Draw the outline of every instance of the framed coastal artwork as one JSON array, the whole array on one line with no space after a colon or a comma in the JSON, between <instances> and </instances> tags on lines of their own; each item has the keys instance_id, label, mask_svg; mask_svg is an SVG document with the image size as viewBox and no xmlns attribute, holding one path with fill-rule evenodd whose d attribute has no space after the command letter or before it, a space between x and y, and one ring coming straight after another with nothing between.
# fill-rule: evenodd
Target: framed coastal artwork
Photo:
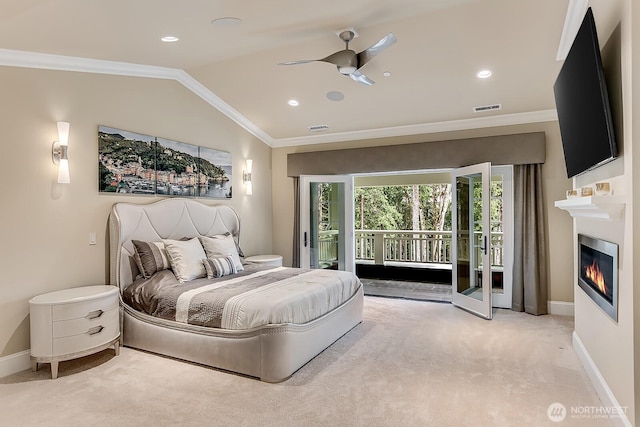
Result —
<instances>
[{"instance_id":1,"label":"framed coastal artwork","mask_svg":"<svg viewBox=\"0 0 640 427\"><path fill-rule=\"evenodd\" d=\"M231 154L227 152L133 132L100 125L98 130L99 160L99 192L144 195L154 195L192 197L232 198L232 163Z\"/></svg>"}]
</instances>

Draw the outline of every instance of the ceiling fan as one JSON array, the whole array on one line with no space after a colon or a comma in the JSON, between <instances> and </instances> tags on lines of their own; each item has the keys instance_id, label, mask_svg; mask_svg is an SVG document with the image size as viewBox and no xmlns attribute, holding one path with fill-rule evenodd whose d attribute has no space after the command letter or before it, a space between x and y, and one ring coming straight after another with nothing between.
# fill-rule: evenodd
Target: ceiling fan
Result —
<instances>
[{"instance_id":1,"label":"ceiling fan","mask_svg":"<svg viewBox=\"0 0 640 427\"><path fill-rule=\"evenodd\" d=\"M363 66L375 56L390 46L394 44L397 40L393 33L389 33L376 43L363 51L359 53L349 49L349 42L353 40L356 36L355 30L344 30L339 35L340 39L344 41L346 45L345 49L334 53L322 59L289 61L280 63L277 65L294 65L312 62L326 62L336 65L339 72L344 75L348 75L352 79L367 86L376 83L359 71Z\"/></svg>"}]
</instances>

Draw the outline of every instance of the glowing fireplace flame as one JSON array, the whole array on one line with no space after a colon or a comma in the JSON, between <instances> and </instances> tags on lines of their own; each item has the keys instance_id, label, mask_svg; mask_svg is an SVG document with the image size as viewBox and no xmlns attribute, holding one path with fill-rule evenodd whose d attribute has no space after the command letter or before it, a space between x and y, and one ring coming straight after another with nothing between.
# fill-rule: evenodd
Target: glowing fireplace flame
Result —
<instances>
[{"instance_id":1,"label":"glowing fireplace flame","mask_svg":"<svg viewBox=\"0 0 640 427\"><path fill-rule=\"evenodd\" d=\"M595 259L592 264L586 267L586 277L592 281L598 288L602 294L606 295L606 290L607 288L605 282L604 276L601 271Z\"/></svg>"}]
</instances>

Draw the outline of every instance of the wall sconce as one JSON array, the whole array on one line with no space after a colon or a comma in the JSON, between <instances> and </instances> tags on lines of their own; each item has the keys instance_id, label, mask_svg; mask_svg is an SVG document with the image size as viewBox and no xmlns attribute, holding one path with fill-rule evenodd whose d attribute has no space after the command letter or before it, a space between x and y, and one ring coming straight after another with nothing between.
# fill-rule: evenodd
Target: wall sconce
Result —
<instances>
[{"instance_id":1,"label":"wall sconce","mask_svg":"<svg viewBox=\"0 0 640 427\"><path fill-rule=\"evenodd\" d=\"M246 169L243 173L243 181L246 187L246 195L252 195L252 177L251 179L252 171L252 160L247 158L246 163Z\"/></svg>"},{"instance_id":2,"label":"wall sconce","mask_svg":"<svg viewBox=\"0 0 640 427\"><path fill-rule=\"evenodd\" d=\"M52 147L52 159L54 164L58 166L58 174L57 183L70 183L69 168L67 150L68 152L68 142L69 128L70 124L67 122L57 122L58 134L58 141L54 141Z\"/></svg>"}]
</instances>

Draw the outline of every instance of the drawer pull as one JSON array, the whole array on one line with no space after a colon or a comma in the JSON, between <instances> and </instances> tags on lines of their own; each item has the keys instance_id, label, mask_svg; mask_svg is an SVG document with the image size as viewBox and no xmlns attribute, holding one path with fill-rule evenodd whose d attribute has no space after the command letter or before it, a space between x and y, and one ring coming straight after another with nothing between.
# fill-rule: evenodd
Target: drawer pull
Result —
<instances>
[{"instance_id":1,"label":"drawer pull","mask_svg":"<svg viewBox=\"0 0 640 427\"><path fill-rule=\"evenodd\" d=\"M90 320L95 319L101 317L104 313L104 311L100 309L93 311L88 313L85 317Z\"/></svg>"},{"instance_id":2,"label":"drawer pull","mask_svg":"<svg viewBox=\"0 0 640 427\"><path fill-rule=\"evenodd\" d=\"M98 334L102 332L104 328L104 327L100 325L89 329L87 332L88 335L94 335Z\"/></svg>"}]
</instances>

